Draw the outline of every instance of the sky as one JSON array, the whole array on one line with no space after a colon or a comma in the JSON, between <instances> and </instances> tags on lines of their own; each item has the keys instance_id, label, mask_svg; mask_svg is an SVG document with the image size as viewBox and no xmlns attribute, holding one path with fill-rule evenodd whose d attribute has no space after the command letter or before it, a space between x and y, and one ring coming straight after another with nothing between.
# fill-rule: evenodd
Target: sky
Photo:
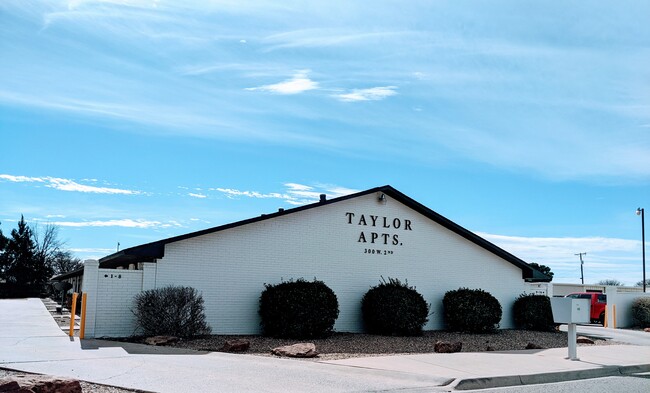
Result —
<instances>
[{"instance_id":1,"label":"sky","mask_svg":"<svg viewBox=\"0 0 650 393\"><path fill-rule=\"evenodd\" d=\"M581 282L579 253L583 252L585 284L613 278L631 286L642 279L641 218L635 214L637 207L650 208L650 2L528 1L252 1L2 0L0 6L0 227L6 236L23 214L30 225L57 224L60 237L80 259L99 258L125 248L309 203L325 192L331 198L387 184L528 262L550 266L557 282Z\"/></svg>"}]
</instances>

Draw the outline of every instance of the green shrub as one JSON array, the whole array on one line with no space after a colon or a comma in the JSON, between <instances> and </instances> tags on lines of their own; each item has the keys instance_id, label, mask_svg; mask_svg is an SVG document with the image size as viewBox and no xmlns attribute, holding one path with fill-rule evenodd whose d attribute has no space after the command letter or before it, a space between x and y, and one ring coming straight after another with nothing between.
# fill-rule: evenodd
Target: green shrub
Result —
<instances>
[{"instance_id":1,"label":"green shrub","mask_svg":"<svg viewBox=\"0 0 650 393\"><path fill-rule=\"evenodd\" d=\"M336 320L339 314L338 301L336 295L324 282L315 280L311 282L301 279L279 283L275 285L265 284L265 288L260 297L259 314L261 318L260 324L265 336L280 338L294 338L299 339L324 337L331 334Z\"/></svg>"},{"instance_id":2,"label":"green shrub","mask_svg":"<svg viewBox=\"0 0 650 393\"><path fill-rule=\"evenodd\" d=\"M531 295L521 294L515 301L513 305L513 317L516 326L522 329L540 331L553 331L555 326L552 313L550 300L547 296L530 294Z\"/></svg>"},{"instance_id":3,"label":"green shrub","mask_svg":"<svg viewBox=\"0 0 650 393\"><path fill-rule=\"evenodd\" d=\"M639 297L633 301L631 308L632 316L636 324L643 328L650 327L650 297Z\"/></svg>"},{"instance_id":4,"label":"green shrub","mask_svg":"<svg viewBox=\"0 0 650 393\"><path fill-rule=\"evenodd\" d=\"M134 312L138 325L142 330L144 335L150 336L161 335L168 335L180 337L186 337L209 334L211 330L205 319L203 299L200 293L195 288L178 286L169 286L150 290L139 293L134 299L135 305Z\"/></svg>"},{"instance_id":5,"label":"green shrub","mask_svg":"<svg viewBox=\"0 0 650 393\"><path fill-rule=\"evenodd\" d=\"M448 329L452 331L457 331L474 333L494 331L497 328L502 315L502 309L500 304L496 298L486 291L479 289L461 288L457 290L448 291L443 298L444 315Z\"/></svg>"},{"instance_id":6,"label":"green shrub","mask_svg":"<svg viewBox=\"0 0 650 393\"><path fill-rule=\"evenodd\" d=\"M388 278L388 282L384 281L367 291L362 299L362 314L365 326L367 332L372 334L408 336L421 335L423 326L428 321L429 307L421 294L416 291L414 287L409 287L407 282L402 283L397 279Z\"/></svg>"}]
</instances>

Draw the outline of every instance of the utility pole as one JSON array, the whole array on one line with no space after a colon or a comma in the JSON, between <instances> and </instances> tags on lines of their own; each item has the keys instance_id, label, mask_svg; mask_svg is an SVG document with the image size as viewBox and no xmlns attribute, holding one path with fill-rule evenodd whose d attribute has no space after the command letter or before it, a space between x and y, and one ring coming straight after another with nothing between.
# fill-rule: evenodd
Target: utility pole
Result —
<instances>
[{"instance_id":1,"label":"utility pole","mask_svg":"<svg viewBox=\"0 0 650 393\"><path fill-rule=\"evenodd\" d=\"M120 246L120 242L117 242L117 251L119 251Z\"/></svg>"},{"instance_id":2,"label":"utility pole","mask_svg":"<svg viewBox=\"0 0 650 393\"><path fill-rule=\"evenodd\" d=\"M583 266L584 264L582 256L587 254L586 252L582 252L582 253L575 254L573 255L579 256L580 260L581 279L581 282L584 286L584 277Z\"/></svg>"}]
</instances>

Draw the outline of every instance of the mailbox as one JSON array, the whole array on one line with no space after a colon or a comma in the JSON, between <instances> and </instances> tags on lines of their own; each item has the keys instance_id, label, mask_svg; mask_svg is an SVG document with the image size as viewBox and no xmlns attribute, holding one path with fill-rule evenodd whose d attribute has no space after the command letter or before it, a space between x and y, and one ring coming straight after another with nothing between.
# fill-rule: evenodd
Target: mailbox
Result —
<instances>
[{"instance_id":1,"label":"mailbox","mask_svg":"<svg viewBox=\"0 0 650 393\"><path fill-rule=\"evenodd\" d=\"M590 323L590 311L591 303L589 299L559 298L551 298L551 303L553 318L555 323L564 323L568 324L585 323Z\"/></svg>"}]
</instances>

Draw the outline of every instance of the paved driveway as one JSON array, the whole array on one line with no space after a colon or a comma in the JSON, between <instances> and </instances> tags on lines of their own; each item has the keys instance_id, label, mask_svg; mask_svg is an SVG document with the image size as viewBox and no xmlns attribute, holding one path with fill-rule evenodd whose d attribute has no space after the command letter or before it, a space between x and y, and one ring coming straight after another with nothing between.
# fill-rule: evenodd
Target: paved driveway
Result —
<instances>
[{"instance_id":1,"label":"paved driveway","mask_svg":"<svg viewBox=\"0 0 650 393\"><path fill-rule=\"evenodd\" d=\"M199 391L208 392L285 392L289 391L322 392L360 392L384 390L417 389L437 386L449 382L448 378L395 371L384 371L312 362L220 353L194 354L145 354L153 348L135 345L114 347L98 346L101 341L71 339L59 328L39 299L0 299L0 367L32 372L72 377L92 382L159 392Z\"/></svg>"}]
</instances>

